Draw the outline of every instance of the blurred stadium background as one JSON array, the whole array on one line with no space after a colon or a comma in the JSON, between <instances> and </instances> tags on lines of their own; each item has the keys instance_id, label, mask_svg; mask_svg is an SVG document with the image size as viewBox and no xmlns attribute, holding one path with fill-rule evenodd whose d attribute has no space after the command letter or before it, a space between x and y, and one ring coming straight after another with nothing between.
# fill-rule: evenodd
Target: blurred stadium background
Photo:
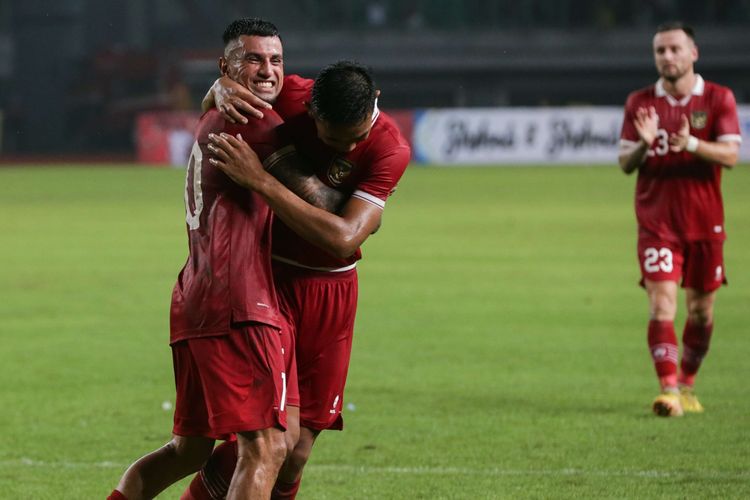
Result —
<instances>
[{"instance_id":1,"label":"blurred stadium background","mask_svg":"<svg viewBox=\"0 0 750 500\"><path fill-rule=\"evenodd\" d=\"M0 499L104 499L131 460L168 440L174 391L168 336L168 302L175 277L185 258L184 172L150 165L180 166L202 95L215 77L224 26L238 16L257 15L276 22L284 37L286 71L312 77L325 64L347 57L371 65L382 92L381 107L394 111L414 145L416 168L409 168L385 216L385 227L366 244L353 355L346 395L346 433L324 433L308 467L299 499L609 498L750 498L750 415L747 312L750 295L750 170L743 164L725 175L728 285L717 303L717 333L699 383L706 414L677 420L655 419L648 408L657 389L645 344L646 300L638 286L632 201L634 176L624 177L616 166L617 140L626 93L656 80L650 45L655 25L677 17L695 25L701 56L696 71L733 89L739 103L750 103L750 0L533 0L282 0L259 2L232 0L0 0L0 242ZM749 161L750 119L747 104L742 104L743 156ZM521 165L525 168L421 168L445 165ZM185 482L159 496L177 500Z\"/></svg>"},{"instance_id":2,"label":"blurred stadium background","mask_svg":"<svg viewBox=\"0 0 750 500\"><path fill-rule=\"evenodd\" d=\"M3 0L0 4L0 108L3 118L1 151L5 161L26 156L108 156L125 160L136 158L138 115L152 110L196 110L208 84L215 78L223 28L234 18L253 14L275 21L284 36L286 71L312 77L325 64L344 58L356 59L373 67L383 94L381 105L388 109L594 105L622 106L627 93L656 79L649 47L654 25L676 17L696 25L702 59L696 68L708 77L733 88L739 102L750 102L750 36L750 3L746 0L693 1L689 0L598 1L514 0L493 1L473 0L292 0L259 2L230 0Z\"/></svg>"}]
</instances>

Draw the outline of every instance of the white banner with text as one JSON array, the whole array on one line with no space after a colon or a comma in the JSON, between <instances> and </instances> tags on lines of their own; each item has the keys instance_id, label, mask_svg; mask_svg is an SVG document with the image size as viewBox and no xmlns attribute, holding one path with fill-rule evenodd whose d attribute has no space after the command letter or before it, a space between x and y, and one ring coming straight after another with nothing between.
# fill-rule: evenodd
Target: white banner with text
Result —
<instances>
[{"instance_id":1,"label":"white banner with text","mask_svg":"<svg viewBox=\"0 0 750 500\"><path fill-rule=\"evenodd\" d=\"M612 107L521 108L476 108L421 110L416 112L413 133L414 159L420 163L447 165L505 164L510 165L537 164L605 164L616 165L620 131L623 117L623 108ZM750 161L750 106L738 106L742 138L741 161Z\"/></svg>"}]
</instances>

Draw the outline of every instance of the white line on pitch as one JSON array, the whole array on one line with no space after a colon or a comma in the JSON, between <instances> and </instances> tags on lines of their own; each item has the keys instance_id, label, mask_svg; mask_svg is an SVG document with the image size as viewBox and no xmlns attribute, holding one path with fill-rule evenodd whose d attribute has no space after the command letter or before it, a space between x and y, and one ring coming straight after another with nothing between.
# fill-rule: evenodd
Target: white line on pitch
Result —
<instances>
[{"instance_id":1,"label":"white line on pitch","mask_svg":"<svg viewBox=\"0 0 750 500\"><path fill-rule=\"evenodd\" d=\"M437 475L471 475L494 476L583 476L677 478L685 477L698 478L750 478L750 470L733 472L723 471L669 471L647 470L593 470L572 468L531 470L519 469L479 468L435 467L380 467L327 464L310 465L310 472L326 472L330 471L369 474Z\"/></svg>"},{"instance_id":2,"label":"white line on pitch","mask_svg":"<svg viewBox=\"0 0 750 500\"><path fill-rule=\"evenodd\" d=\"M679 478L683 477L724 479L739 478L750 478L750 470L732 472L724 471L669 471L647 470L593 470L572 468L527 470L523 469L436 467L387 467L328 464L310 464L306 469L309 473L342 472L365 474L429 475L502 476L574 476L624 477ZM20 466L46 468L108 468L125 469L128 464L109 461L91 462L49 461L20 458L20 459L0 461L0 467L16 467Z\"/></svg>"},{"instance_id":3,"label":"white line on pitch","mask_svg":"<svg viewBox=\"0 0 750 500\"><path fill-rule=\"evenodd\" d=\"M125 466L124 464L110 461L92 462L49 461L38 460L22 457L23 458L12 460L4 460L0 461L0 467L9 467L16 466L60 468L120 468Z\"/></svg>"}]
</instances>

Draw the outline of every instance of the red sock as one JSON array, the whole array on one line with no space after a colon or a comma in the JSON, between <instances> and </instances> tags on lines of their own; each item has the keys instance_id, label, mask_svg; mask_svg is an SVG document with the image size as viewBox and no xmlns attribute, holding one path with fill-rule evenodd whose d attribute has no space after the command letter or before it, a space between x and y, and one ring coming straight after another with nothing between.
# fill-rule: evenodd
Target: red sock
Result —
<instances>
[{"instance_id":1,"label":"red sock","mask_svg":"<svg viewBox=\"0 0 750 500\"><path fill-rule=\"evenodd\" d=\"M290 483L285 483L278 480L274 486L271 496L271 500L294 500L298 491L301 481L301 477L294 482Z\"/></svg>"},{"instance_id":2,"label":"red sock","mask_svg":"<svg viewBox=\"0 0 750 500\"><path fill-rule=\"evenodd\" d=\"M680 383L686 385L693 386L695 377L708 350L712 332L713 324L702 326L687 321L683 333L683 352L680 366L681 370L679 378Z\"/></svg>"},{"instance_id":3,"label":"red sock","mask_svg":"<svg viewBox=\"0 0 750 500\"><path fill-rule=\"evenodd\" d=\"M648 327L648 343L654 364L660 383L662 389L669 388L676 388L677 384L677 369L678 351L676 334L675 334L673 321L664 321L650 320Z\"/></svg>"},{"instance_id":4,"label":"red sock","mask_svg":"<svg viewBox=\"0 0 750 500\"><path fill-rule=\"evenodd\" d=\"M122 493L115 489L112 492L107 498L107 500L129 500Z\"/></svg>"},{"instance_id":5,"label":"red sock","mask_svg":"<svg viewBox=\"0 0 750 500\"><path fill-rule=\"evenodd\" d=\"M224 499L227 494L237 461L237 441L225 441L214 449L210 458L198 474L193 479L188 488L181 496L181 500L209 500Z\"/></svg>"}]
</instances>

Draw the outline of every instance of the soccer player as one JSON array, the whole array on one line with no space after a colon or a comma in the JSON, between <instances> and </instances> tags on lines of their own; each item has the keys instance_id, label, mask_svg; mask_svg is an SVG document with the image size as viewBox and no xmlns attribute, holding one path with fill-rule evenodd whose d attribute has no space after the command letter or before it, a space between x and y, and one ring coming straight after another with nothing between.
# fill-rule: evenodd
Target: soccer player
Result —
<instances>
[{"instance_id":1,"label":"soccer player","mask_svg":"<svg viewBox=\"0 0 750 500\"><path fill-rule=\"evenodd\" d=\"M713 327L714 301L718 288L726 282L723 255L725 235L723 207L720 185L722 168L731 168L737 161L740 138L735 99L730 89L705 80L693 70L699 53L692 29L678 21L659 26L652 42L655 64L660 77L655 84L630 94L626 103L620 144L619 163L625 174L638 170L635 201L635 208L638 225L638 254L642 278L649 302L648 344L662 391L653 402L653 411L659 416L680 416L685 412L702 412L703 408L693 391L696 374L708 350ZM678 373L678 349L674 323L677 306L677 292L679 280L686 293L687 318L682 337L683 349Z\"/></svg>"},{"instance_id":2,"label":"soccer player","mask_svg":"<svg viewBox=\"0 0 750 500\"><path fill-rule=\"evenodd\" d=\"M392 194L410 159L410 149L394 122L377 108L378 92L368 69L356 63L340 62L323 69L314 82L293 75L286 78L282 92L273 108L285 119L284 132L297 154L309 161L323 182L350 197L336 215L311 207L266 173L249 145L232 137L216 138L214 143L219 149L215 162L237 182L257 192L269 203L275 214L273 247L274 277L282 310L294 334L299 400L288 399L289 405L299 403L299 439L282 467L272 495L273 499L294 499L299 488L303 470L317 437L322 430L343 428L341 411L350 356L357 299L356 261L361 257L360 246L379 226L387 198ZM220 497L236 457L232 442L217 447L212 458L182 498L196 500ZM229 114L245 91L224 79L214 86L213 94L220 98L217 106ZM221 97L232 96L233 103Z\"/></svg>"},{"instance_id":3,"label":"soccer player","mask_svg":"<svg viewBox=\"0 0 750 500\"><path fill-rule=\"evenodd\" d=\"M172 440L164 446L143 457L130 466L109 498L134 500L153 497L179 479L199 470L210 456L216 440L236 436L239 457L228 488L228 498L268 498L286 454L285 365L281 332L282 325L271 271L271 209L261 196L241 187L206 160L213 146L208 141L213 135L240 136L250 142L266 166L275 172L286 169L278 128L283 120L271 110L251 126L230 124L214 109L201 117L187 171L185 197L189 254L172 293L170 335L177 393ZM221 72L273 103L281 89L283 80L281 40L274 25L258 19L242 19L230 24L224 34L225 52L220 61ZM308 176L300 176L302 185L309 187ZM341 199L340 194L323 186L337 200ZM323 185L316 178L311 185Z\"/></svg>"}]
</instances>

